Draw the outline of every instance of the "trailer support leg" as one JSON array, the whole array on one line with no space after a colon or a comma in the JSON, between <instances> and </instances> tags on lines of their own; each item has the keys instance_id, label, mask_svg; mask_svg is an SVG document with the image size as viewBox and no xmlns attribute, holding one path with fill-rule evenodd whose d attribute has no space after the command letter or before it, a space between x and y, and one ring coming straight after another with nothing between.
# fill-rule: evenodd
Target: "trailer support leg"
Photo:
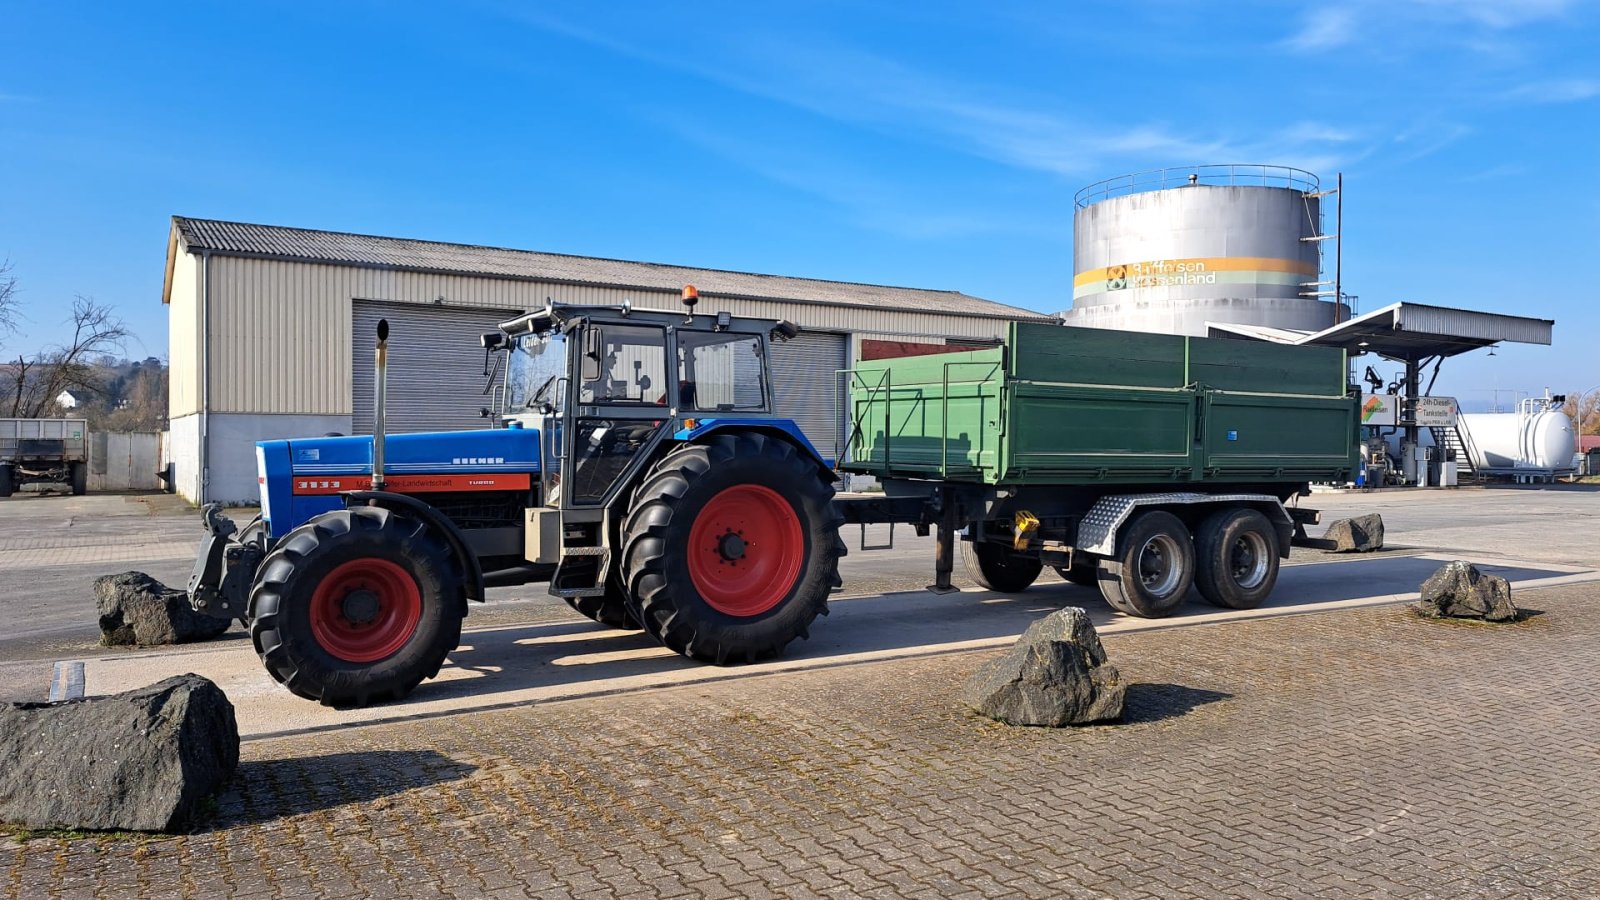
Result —
<instances>
[{"instance_id":1,"label":"trailer support leg","mask_svg":"<svg viewBox=\"0 0 1600 900\"><path fill-rule=\"evenodd\" d=\"M956 522L956 511L950 497L947 495L941 498L942 502L936 540L935 565L935 583L926 587L929 592L937 594L947 594L960 590L951 584L954 561L954 546Z\"/></svg>"}]
</instances>

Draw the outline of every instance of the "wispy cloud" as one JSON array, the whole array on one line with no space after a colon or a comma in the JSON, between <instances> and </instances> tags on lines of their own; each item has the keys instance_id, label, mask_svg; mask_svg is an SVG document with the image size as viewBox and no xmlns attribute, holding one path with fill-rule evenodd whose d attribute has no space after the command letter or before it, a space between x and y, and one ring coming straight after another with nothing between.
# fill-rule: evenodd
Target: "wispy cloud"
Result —
<instances>
[{"instance_id":1,"label":"wispy cloud","mask_svg":"<svg viewBox=\"0 0 1600 900\"><path fill-rule=\"evenodd\" d=\"M1429 39L1470 45L1494 54L1504 50L1494 41L1485 41L1484 32L1497 33L1564 16L1577 5L1578 0L1330 0L1304 15L1297 29L1280 43L1283 47L1298 53L1320 53L1343 48L1368 40L1379 41L1375 46L1389 46L1397 35L1412 34L1425 35Z\"/></svg>"},{"instance_id":2,"label":"wispy cloud","mask_svg":"<svg viewBox=\"0 0 1600 900\"><path fill-rule=\"evenodd\" d=\"M1392 161L1399 164L1410 163L1430 156L1473 133L1473 129L1464 123L1445 121L1420 123L1398 134L1393 139L1395 151Z\"/></svg>"},{"instance_id":3,"label":"wispy cloud","mask_svg":"<svg viewBox=\"0 0 1600 900\"><path fill-rule=\"evenodd\" d=\"M1560 16L1576 5L1576 0L1409 0L1417 7L1440 18L1462 20L1493 29L1505 29Z\"/></svg>"},{"instance_id":4,"label":"wispy cloud","mask_svg":"<svg viewBox=\"0 0 1600 900\"><path fill-rule=\"evenodd\" d=\"M1600 79L1580 78L1571 78L1528 82L1503 92L1499 98L1509 101L1542 104L1557 104L1583 101L1600 96Z\"/></svg>"},{"instance_id":5,"label":"wispy cloud","mask_svg":"<svg viewBox=\"0 0 1600 900\"><path fill-rule=\"evenodd\" d=\"M1283 42L1292 50L1304 52L1323 51L1340 47L1352 42L1357 36L1357 12L1353 7L1333 7L1315 10L1308 15L1299 30Z\"/></svg>"}]
</instances>

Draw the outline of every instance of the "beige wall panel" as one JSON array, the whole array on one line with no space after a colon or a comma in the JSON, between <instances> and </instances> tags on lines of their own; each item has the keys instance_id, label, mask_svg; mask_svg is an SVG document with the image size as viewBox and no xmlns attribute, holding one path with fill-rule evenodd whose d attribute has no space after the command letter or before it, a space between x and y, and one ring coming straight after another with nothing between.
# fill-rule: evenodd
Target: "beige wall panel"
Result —
<instances>
[{"instance_id":1,"label":"beige wall panel","mask_svg":"<svg viewBox=\"0 0 1600 900\"><path fill-rule=\"evenodd\" d=\"M507 310L508 314L544 306L547 298L569 303L612 304L628 301L639 307L680 309L677 293L412 272L227 257L212 257L212 410L220 412L350 415L351 411L351 299L434 304ZM724 309L735 315L789 319L807 329L845 333L864 332L892 337L947 337L994 338L1004 335L1005 321L966 316L761 301L706 298L699 309L712 312ZM180 320L198 323L198 311L180 316L178 284L174 284L173 314L174 416L179 415L177 376Z\"/></svg>"},{"instance_id":2,"label":"beige wall panel","mask_svg":"<svg viewBox=\"0 0 1600 900\"><path fill-rule=\"evenodd\" d=\"M200 407L199 373L200 363L198 258L179 249L174 264L168 317L169 337L169 419L197 413Z\"/></svg>"}]
</instances>

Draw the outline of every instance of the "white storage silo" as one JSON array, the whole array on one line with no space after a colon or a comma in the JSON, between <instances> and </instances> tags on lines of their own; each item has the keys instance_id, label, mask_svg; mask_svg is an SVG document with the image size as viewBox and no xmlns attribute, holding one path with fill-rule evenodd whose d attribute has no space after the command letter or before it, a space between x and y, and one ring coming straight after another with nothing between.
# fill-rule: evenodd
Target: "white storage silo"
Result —
<instances>
[{"instance_id":1,"label":"white storage silo","mask_svg":"<svg viewBox=\"0 0 1600 900\"><path fill-rule=\"evenodd\" d=\"M1316 332L1336 323L1334 303L1303 294L1319 290L1322 226L1320 181L1314 174L1285 166L1223 165L1169 169L1109 179L1079 191L1075 201L1073 307L1061 315L1068 325L1205 336L1207 322L1268 326Z\"/></svg>"}]
</instances>

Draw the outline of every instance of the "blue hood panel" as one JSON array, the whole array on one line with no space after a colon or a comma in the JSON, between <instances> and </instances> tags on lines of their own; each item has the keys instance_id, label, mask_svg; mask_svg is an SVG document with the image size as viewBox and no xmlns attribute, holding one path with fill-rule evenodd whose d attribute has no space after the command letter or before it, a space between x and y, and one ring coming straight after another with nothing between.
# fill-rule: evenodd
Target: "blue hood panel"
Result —
<instances>
[{"instance_id":1,"label":"blue hood panel","mask_svg":"<svg viewBox=\"0 0 1600 900\"><path fill-rule=\"evenodd\" d=\"M294 481L314 475L323 480L345 476L370 476L372 469L372 436L326 437L259 442L257 447L262 513L270 535L277 538L321 513L343 507L343 499L336 494L309 495L295 492ZM539 433L536 429L509 428L492 430L389 435L385 442L385 475L460 475L506 473L536 475L540 469Z\"/></svg>"},{"instance_id":2,"label":"blue hood panel","mask_svg":"<svg viewBox=\"0 0 1600 900\"><path fill-rule=\"evenodd\" d=\"M509 428L477 431L403 434L388 435L385 442L385 474L422 474L500 472L532 473L539 471L539 432L532 429ZM333 475L370 474L372 462L372 436L301 438L287 442L292 473L303 475Z\"/></svg>"}]
</instances>

